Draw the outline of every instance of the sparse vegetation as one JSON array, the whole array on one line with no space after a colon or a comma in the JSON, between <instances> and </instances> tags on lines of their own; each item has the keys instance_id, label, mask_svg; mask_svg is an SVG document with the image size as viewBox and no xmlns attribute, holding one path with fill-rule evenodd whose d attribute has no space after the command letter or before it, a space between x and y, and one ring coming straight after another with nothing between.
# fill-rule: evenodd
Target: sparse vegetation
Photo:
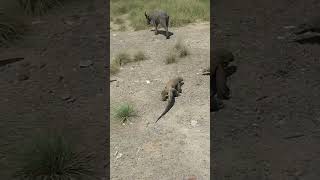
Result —
<instances>
[{"instance_id":1,"label":"sparse vegetation","mask_svg":"<svg viewBox=\"0 0 320 180\"><path fill-rule=\"evenodd\" d=\"M120 70L120 64L117 64L119 63L113 60L110 65L110 74L113 75L119 72Z\"/></svg>"},{"instance_id":2,"label":"sparse vegetation","mask_svg":"<svg viewBox=\"0 0 320 180\"><path fill-rule=\"evenodd\" d=\"M24 29L24 25L22 23L15 20L6 16L4 13L0 12L0 46L8 46L12 41L21 37Z\"/></svg>"},{"instance_id":3,"label":"sparse vegetation","mask_svg":"<svg viewBox=\"0 0 320 180\"><path fill-rule=\"evenodd\" d=\"M186 46L182 46L180 50L179 51L179 57L182 58L187 56L188 54L189 56L189 51L187 47Z\"/></svg>"},{"instance_id":4,"label":"sparse vegetation","mask_svg":"<svg viewBox=\"0 0 320 180\"><path fill-rule=\"evenodd\" d=\"M179 37L178 37L176 42L174 46L174 48L179 50L180 49L181 49L183 44L182 43L182 39Z\"/></svg>"},{"instance_id":5,"label":"sparse vegetation","mask_svg":"<svg viewBox=\"0 0 320 180\"><path fill-rule=\"evenodd\" d=\"M41 180L45 179L50 180L65 180L87 178L93 176L93 169L90 164L92 159L92 157L86 153L76 152L75 148L61 136L55 135L41 137L33 138L31 143L23 147L23 152L19 156L19 165L18 169L14 175L16 178L26 180Z\"/></svg>"},{"instance_id":6,"label":"sparse vegetation","mask_svg":"<svg viewBox=\"0 0 320 180\"><path fill-rule=\"evenodd\" d=\"M127 29L127 27L123 24L119 27L119 31L126 31Z\"/></svg>"},{"instance_id":7,"label":"sparse vegetation","mask_svg":"<svg viewBox=\"0 0 320 180\"><path fill-rule=\"evenodd\" d=\"M167 64L171 64L176 62L177 58L176 57L176 53L172 51L171 50L167 56L166 55L165 63Z\"/></svg>"},{"instance_id":8,"label":"sparse vegetation","mask_svg":"<svg viewBox=\"0 0 320 180\"><path fill-rule=\"evenodd\" d=\"M177 58L181 58L185 57L190 54L189 50L188 49L184 43L183 42L181 38L178 38L178 39L173 49L169 51L168 55L166 56L165 63L167 64L176 63L177 59Z\"/></svg>"},{"instance_id":9,"label":"sparse vegetation","mask_svg":"<svg viewBox=\"0 0 320 180\"><path fill-rule=\"evenodd\" d=\"M151 10L157 9L161 9L167 11L170 16L170 26L179 26L194 22L198 20L203 21L209 21L210 17L210 0L165 0L159 1L137 0L128 1L124 0L111 0L110 8L111 12L111 17L115 17L126 14L129 14L128 18L130 19L131 25L135 30L139 30L144 29L147 27L145 18L144 13L145 11L149 12Z\"/></svg>"},{"instance_id":10,"label":"sparse vegetation","mask_svg":"<svg viewBox=\"0 0 320 180\"><path fill-rule=\"evenodd\" d=\"M122 123L126 122L130 117L132 117L136 116L136 114L132 105L129 105L128 103L124 103L120 105L115 109L115 118L119 120L121 120Z\"/></svg>"},{"instance_id":11,"label":"sparse vegetation","mask_svg":"<svg viewBox=\"0 0 320 180\"><path fill-rule=\"evenodd\" d=\"M124 52L119 52L121 53L118 53L115 57L113 61L120 66L124 65L132 61L130 55L128 53Z\"/></svg>"},{"instance_id":12,"label":"sparse vegetation","mask_svg":"<svg viewBox=\"0 0 320 180\"><path fill-rule=\"evenodd\" d=\"M116 24L123 24L124 22L125 21L121 18L116 18L114 22Z\"/></svg>"},{"instance_id":13,"label":"sparse vegetation","mask_svg":"<svg viewBox=\"0 0 320 180\"><path fill-rule=\"evenodd\" d=\"M145 54L141 51L138 51L134 54L133 61L142 61L146 59L146 58Z\"/></svg>"},{"instance_id":14,"label":"sparse vegetation","mask_svg":"<svg viewBox=\"0 0 320 180\"><path fill-rule=\"evenodd\" d=\"M26 13L34 15L41 15L45 13L50 9L53 7L60 5L61 5L62 0L18 0L19 3Z\"/></svg>"},{"instance_id":15,"label":"sparse vegetation","mask_svg":"<svg viewBox=\"0 0 320 180\"><path fill-rule=\"evenodd\" d=\"M184 43L183 42L181 38L178 38L178 39L175 45L175 48L178 52L179 57L182 58L190 54L189 50L188 49Z\"/></svg>"},{"instance_id":16,"label":"sparse vegetation","mask_svg":"<svg viewBox=\"0 0 320 180\"><path fill-rule=\"evenodd\" d=\"M134 53L133 57L131 57L129 53L125 52L121 52L116 55L113 59L110 65L110 74L112 75L118 73L120 69L120 67L131 62L134 62L146 60L147 58L143 52L139 50Z\"/></svg>"}]
</instances>

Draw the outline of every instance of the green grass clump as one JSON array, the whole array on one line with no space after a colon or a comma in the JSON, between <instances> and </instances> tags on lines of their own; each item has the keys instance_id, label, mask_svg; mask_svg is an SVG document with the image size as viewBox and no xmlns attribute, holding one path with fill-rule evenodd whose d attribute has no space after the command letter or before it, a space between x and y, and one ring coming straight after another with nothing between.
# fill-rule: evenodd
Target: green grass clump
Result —
<instances>
[{"instance_id":1,"label":"green grass clump","mask_svg":"<svg viewBox=\"0 0 320 180\"><path fill-rule=\"evenodd\" d=\"M23 147L23 153L19 154L19 165L18 169L14 175L14 177L23 180L64 180L79 179L84 178L93 177L93 169L90 163L93 158L86 153L81 153L76 151L74 147L61 136L52 135L52 136L39 137L32 139L31 143Z\"/></svg>"},{"instance_id":2,"label":"green grass clump","mask_svg":"<svg viewBox=\"0 0 320 180\"><path fill-rule=\"evenodd\" d=\"M24 24L14 19L7 17L4 13L0 12L0 46L7 46L13 41L22 37L23 32L25 29Z\"/></svg>"},{"instance_id":3,"label":"green grass clump","mask_svg":"<svg viewBox=\"0 0 320 180\"><path fill-rule=\"evenodd\" d=\"M133 61L142 61L147 59L147 58L143 52L142 51L138 51L134 54Z\"/></svg>"},{"instance_id":4,"label":"green grass clump","mask_svg":"<svg viewBox=\"0 0 320 180\"><path fill-rule=\"evenodd\" d=\"M129 14L129 18L132 27L136 30L144 29L147 28L146 21L144 14L146 10L147 12L158 9L162 9L168 13L170 17L170 26L175 26L175 27L184 25L190 23L198 21L196 20L205 21L209 21L210 17L210 0L163 0L159 1L139 0L133 0L129 1L125 0L111 0L110 5L111 14L110 12L111 17L115 17L126 14Z\"/></svg>"},{"instance_id":5,"label":"green grass clump","mask_svg":"<svg viewBox=\"0 0 320 180\"><path fill-rule=\"evenodd\" d=\"M56 6L62 5L61 4L62 0L18 0L18 1L20 5L24 10L26 13L34 15L41 15L45 13L50 9Z\"/></svg>"},{"instance_id":6,"label":"green grass clump","mask_svg":"<svg viewBox=\"0 0 320 180\"><path fill-rule=\"evenodd\" d=\"M136 114L132 105L129 105L128 103L124 103L120 105L115 109L115 118L119 120L123 123L129 119L131 117L137 116L136 115Z\"/></svg>"}]
</instances>

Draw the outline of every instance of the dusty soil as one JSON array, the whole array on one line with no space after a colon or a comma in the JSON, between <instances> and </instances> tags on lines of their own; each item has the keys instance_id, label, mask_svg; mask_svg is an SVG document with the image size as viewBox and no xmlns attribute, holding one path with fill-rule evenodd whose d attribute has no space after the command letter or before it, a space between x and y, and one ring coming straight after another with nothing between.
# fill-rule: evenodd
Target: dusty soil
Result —
<instances>
[{"instance_id":1,"label":"dusty soil","mask_svg":"<svg viewBox=\"0 0 320 180\"><path fill-rule=\"evenodd\" d=\"M177 28L172 28L168 30L174 33L168 41L163 35L156 35L150 30L120 32L110 31L110 48L111 58L120 51L126 50L130 52L141 49L147 55L148 59L144 61L128 64L123 67L118 74L110 77L117 80L110 85L111 113L113 106L126 102L133 104L138 115L123 126L117 119L111 117L110 134L110 153L111 179L159 179L163 180L180 179L189 175L195 175L200 179L209 179L210 156L209 119L209 85L210 77L201 75L201 70L209 66L210 23L199 23ZM178 76L183 76L185 83L182 87L182 94L176 100L174 107L161 119L155 124L156 120L163 111L167 103L160 100L160 93L169 79ZM180 60L176 63L167 65L164 62L166 56L174 46L179 35L183 40L192 54Z\"/></svg>"},{"instance_id":2,"label":"dusty soil","mask_svg":"<svg viewBox=\"0 0 320 180\"><path fill-rule=\"evenodd\" d=\"M232 99L226 102L226 108L212 115L212 150L211 154L214 172L210 175L218 180L231 179L255 180L259 179L286 180L305 180L318 179L320 175L320 142L319 130L320 116L320 98L319 94L320 86L320 44L300 44L288 42L286 38L291 33L287 26L297 25L305 19L317 15L320 7L320 2L316 1L292 0L275 1L263 0L259 1L251 0L235 1L231 0L217 1L212 9L213 17L213 47L227 47L235 53L238 70L230 79L232 94Z\"/></svg>"},{"instance_id":3,"label":"dusty soil","mask_svg":"<svg viewBox=\"0 0 320 180\"><path fill-rule=\"evenodd\" d=\"M107 117L105 113L109 106L105 106L107 95L105 91L107 87L106 76L106 52L107 22L106 13L107 5L103 0L90 1L77 1L66 3L64 8L53 10L43 17L26 18L29 28L23 39L10 48L0 48L0 59L19 57L25 57L23 61L0 67L0 92L1 96L0 105L1 112L0 129L0 173L1 179L11 179L10 175L14 169L14 162L10 160L11 153L16 151L26 139L34 135L44 133L48 130L64 132L73 139L73 143L85 148L95 155L95 166L98 179L105 176L105 158L107 150L106 137ZM80 69L80 61L92 60L93 65Z\"/></svg>"}]
</instances>

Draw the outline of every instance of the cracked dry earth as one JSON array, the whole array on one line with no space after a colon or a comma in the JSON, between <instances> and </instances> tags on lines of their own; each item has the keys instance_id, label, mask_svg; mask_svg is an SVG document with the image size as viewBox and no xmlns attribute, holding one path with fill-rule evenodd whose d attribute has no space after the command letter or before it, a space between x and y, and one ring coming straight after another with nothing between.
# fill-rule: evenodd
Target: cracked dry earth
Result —
<instances>
[{"instance_id":1,"label":"cracked dry earth","mask_svg":"<svg viewBox=\"0 0 320 180\"><path fill-rule=\"evenodd\" d=\"M122 32L110 31L110 58L114 57L118 52L125 50L132 53L136 50L141 50L148 56L147 60L124 65L118 74L111 76L117 82L112 82L110 86L110 98L111 114L115 105L125 102L133 104L138 114L124 125L111 116L110 127L110 151L111 179L115 180L120 179L159 179L163 180L182 179L186 176L195 175L200 179L210 179L210 142L209 83L210 77L201 75L201 70L210 65L210 27L208 22L204 23L190 24L184 27L168 29L174 33L167 41L163 35L156 35L149 29L140 31ZM155 120L164 110L167 103L160 100L160 93L168 80L176 76L182 76L185 83L182 87L182 94L177 98L174 106L166 115L155 124ZM164 63L166 56L174 46L176 41L180 35L191 54L184 58L178 59L178 62L168 65Z\"/></svg>"}]
</instances>

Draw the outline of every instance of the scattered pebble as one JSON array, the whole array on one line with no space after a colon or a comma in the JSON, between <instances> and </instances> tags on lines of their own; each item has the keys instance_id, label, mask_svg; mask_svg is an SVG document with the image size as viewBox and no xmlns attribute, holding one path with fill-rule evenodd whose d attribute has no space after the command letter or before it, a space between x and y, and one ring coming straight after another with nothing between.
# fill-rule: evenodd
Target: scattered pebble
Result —
<instances>
[{"instance_id":1,"label":"scattered pebble","mask_svg":"<svg viewBox=\"0 0 320 180\"><path fill-rule=\"evenodd\" d=\"M281 120L279 121L274 125L277 127L283 126L286 122L285 120Z\"/></svg>"},{"instance_id":2,"label":"scattered pebble","mask_svg":"<svg viewBox=\"0 0 320 180\"><path fill-rule=\"evenodd\" d=\"M63 96L62 94L61 99L67 102L68 103L73 103L76 99L71 96L72 95L66 94L64 95Z\"/></svg>"},{"instance_id":3,"label":"scattered pebble","mask_svg":"<svg viewBox=\"0 0 320 180\"><path fill-rule=\"evenodd\" d=\"M24 81L29 79L30 78L28 74L24 73L20 73L19 75L18 73L18 80L20 81Z\"/></svg>"},{"instance_id":4,"label":"scattered pebble","mask_svg":"<svg viewBox=\"0 0 320 180\"><path fill-rule=\"evenodd\" d=\"M36 21L32 21L31 23L32 25L41 24L45 22L45 21L38 20Z\"/></svg>"},{"instance_id":5,"label":"scattered pebble","mask_svg":"<svg viewBox=\"0 0 320 180\"><path fill-rule=\"evenodd\" d=\"M30 66L30 62L23 62L19 65L21 65L21 67L26 67Z\"/></svg>"},{"instance_id":6,"label":"scattered pebble","mask_svg":"<svg viewBox=\"0 0 320 180\"><path fill-rule=\"evenodd\" d=\"M197 180L197 177L193 175L191 176L187 176L182 179L184 180Z\"/></svg>"},{"instance_id":7,"label":"scattered pebble","mask_svg":"<svg viewBox=\"0 0 320 180\"><path fill-rule=\"evenodd\" d=\"M258 127L260 126L256 123L253 123L252 126L254 127Z\"/></svg>"},{"instance_id":8,"label":"scattered pebble","mask_svg":"<svg viewBox=\"0 0 320 180\"><path fill-rule=\"evenodd\" d=\"M82 68L88 67L94 64L93 63L91 60L90 60L81 60L79 65L81 69Z\"/></svg>"},{"instance_id":9,"label":"scattered pebble","mask_svg":"<svg viewBox=\"0 0 320 180\"><path fill-rule=\"evenodd\" d=\"M196 126L198 122L195 120L191 120L191 124L194 128Z\"/></svg>"},{"instance_id":10,"label":"scattered pebble","mask_svg":"<svg viewBox=\"0 0 320 180\"><path fill-rule=\"evenodd\" d=\"M150 84L150 81L148 80L145 81L147 82L145 83Z\"/></svg>"},{"instance_id":11,"label":"scattered pebble","mask_svg":"<svg viewBox=\"0 0 320 180\"><path fill-rule=\"evenodd\" d=\"M67 100L68 103L72 103L76 101L76 99L75 98L71 98Z\"/></svg>"},{"instance_id":12,"label":"scattered pebble","mask_svg":"<svg viewBox=\"0 0 320 180\"><path fill-rule=\"evenodd\" d=\"M65 76L59 75L57 79L59 83L60 82L63 81L64 77Z\"/></svg>"},{"instance_id":13,"label":"scattered pebble","mask_svg":"<svg viewBox=\"0 0 320 180\"><path fill-rule=\"evenodd\" d=\"M67 100L71 99L71 95L67 94L68 95L63 95L61 96L62 100Z\"/></svg>"},{"instance_id":14,"label":"scattered pebble","mask_svg":"<svg viewBox=\"0 0 320 180\"><path fill-rule=\"evenodd\" d=\"M117 34L113 34L113 36L117 36Z\"/></svg>"},{"instance_id":15,"label":"scattered pebble","mask_svg":"<svg viewBox=\"0 0 320 180\"><path fill-rule=\"evenodd\" d=\"M284 29L293 29L297 27L292 25L290 26L284 26Z\"/></svg>"},{"instance_id":16,"label":"scattered pebble","mask_svg":"<svg viewBox=\"0 0 320 180\"><path fill-rule=\"evenodd\" d=\"M116 157L116 159L118 159L122 157L124 155L122 153L118 153Z\"/></svg>"},{"instance_id":17,"label":"scattered pebble","mask_svg":"<svg viewBox=\"0 0 320 180\"><path fill-rule=\"evenodd\" d=\"M64 23L70 26L71 26L75 23L73 21L69 21L67 20L63 22L66 22Z\"/></svg>"}]
</instances>

